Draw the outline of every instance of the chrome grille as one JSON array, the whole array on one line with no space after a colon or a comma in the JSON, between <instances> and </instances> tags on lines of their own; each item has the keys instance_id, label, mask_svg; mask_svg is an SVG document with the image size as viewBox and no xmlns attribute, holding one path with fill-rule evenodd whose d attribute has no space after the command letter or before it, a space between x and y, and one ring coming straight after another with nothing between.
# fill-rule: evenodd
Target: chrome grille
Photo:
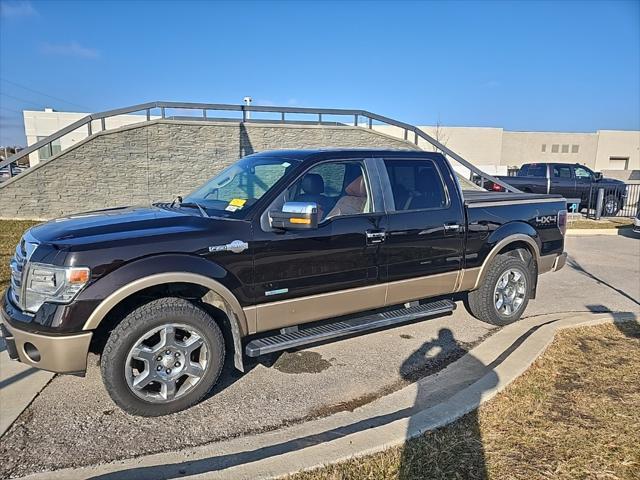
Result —
<instances>
[{"instance_id":1,"label":"chrome grille","mask_svg":"<svg viewBox=\"0 0 640 480\"><path fill-rule=\"evenodd\" d=\"M24 290L23 286L24 278L25 271L26 273L28 261L39 243L31 235L28 230L16 247L14 256L10 261L11 274L9 294L12 302L23 310L25 309L23 298Z\"/></svg>"},{"instance_id":2,"label":"chrome grille","mask_svg":"<svg viewBox=\"0 0 640 480\"><path fill-rule=\"evenodd\" d=\"M22 300L22 284L24 268L26 260L25 242L23 238L16 247L14 256L10 262L11 273L10 290L10 295L13 302L18 306L23 307L21 300Z\"/></svg>"}]
</instances>

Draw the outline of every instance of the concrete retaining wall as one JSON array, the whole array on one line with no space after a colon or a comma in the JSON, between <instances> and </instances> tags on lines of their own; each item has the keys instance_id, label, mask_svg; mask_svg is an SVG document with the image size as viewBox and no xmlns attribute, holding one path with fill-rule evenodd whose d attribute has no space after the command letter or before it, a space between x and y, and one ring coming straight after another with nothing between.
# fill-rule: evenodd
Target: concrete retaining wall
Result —
<instances>
[{"instance_id":1,"label":"concrete retaining wall","mask_svg":"<svg viewBox=\"0 0 640 480\"><path fill-rule=\"evenodd\" d=\"M0 218L46 219L72 213L125 205L144 204L160 200L169 200L189 193L206 180L242 156L266 150L279 149L332 147L370 147L410 149L418 147L390 136L358 127L303 125L251 124L220 122L158 120L100 133L35 166L24 174L0 185Z\"/></svg>"}]
</instances>

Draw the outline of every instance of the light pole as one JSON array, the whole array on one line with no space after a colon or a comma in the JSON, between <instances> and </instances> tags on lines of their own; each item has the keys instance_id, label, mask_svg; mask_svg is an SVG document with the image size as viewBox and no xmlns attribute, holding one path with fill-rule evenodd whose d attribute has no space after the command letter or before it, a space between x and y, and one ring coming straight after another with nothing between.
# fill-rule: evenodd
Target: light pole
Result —
<instances>
[{"instance_id":1,"label":"light pole","mask_svg":"<svg viewBox=\"0 0 640 480\"><path fill-rule=\"evenodd\" d=\"M252 102L252 97L248 96L245 96L243 99L244 103L246 106L250 106ZM246 118L249 119L251 118L250 111L247 111L246 114Z\"/></svg>"}]
</instances>

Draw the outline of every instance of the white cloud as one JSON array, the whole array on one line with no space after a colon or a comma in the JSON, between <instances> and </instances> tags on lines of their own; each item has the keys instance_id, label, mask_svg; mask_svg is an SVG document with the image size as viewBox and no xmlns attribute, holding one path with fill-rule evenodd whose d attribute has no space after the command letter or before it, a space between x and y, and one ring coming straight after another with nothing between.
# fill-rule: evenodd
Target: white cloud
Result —
<instances>
[{"instance_id":1,"label":"white cloud","mask_svg":"<svg viewBox=\"0 0 640 480\"><path fill-rule=\"evenodd\" d=\"M41 52L48 55L57 55L70 56L89 59L98 58L100 55L98 50L80 45L76 42L71 42L69 43L56 44L50 43L44 43L41 47Z\"/></svg>"},{"instance_id":2,"label":"white cloud","mask_svg":"<svg viewBox=\"0 0 640 480\"><path fill-rule=\"evenodd\" d=\"M32 2L26 1L0 1L0 17L7 18L12 18L26 16L34 16L38 13L31 3Z\"/></svg>"}]
</instances>

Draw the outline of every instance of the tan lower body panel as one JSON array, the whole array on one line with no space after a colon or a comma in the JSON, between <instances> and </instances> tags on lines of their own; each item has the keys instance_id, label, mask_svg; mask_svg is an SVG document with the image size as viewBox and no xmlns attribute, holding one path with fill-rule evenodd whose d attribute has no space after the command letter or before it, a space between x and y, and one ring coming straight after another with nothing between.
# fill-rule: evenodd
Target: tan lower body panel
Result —
<instances>
[{"instance_id":1,"label":"tan lower body panel","mask_svg":"<svg viewBox=\"0 0 640 480\"><path fill-rule=\"evenodd\" d=\"M457 280L461 272L458 271L444 273L415 278L388 283L387 298L386 305L393 305L439 295L451 293L455 291Z\"/></svg>"},{"instance_id":2,"label":"tan lower body panel","mask_svg":"<svg viewBox=\"0 0 640 480\"><path fill-rule=\"evenodd\" d=\"M33 367L58 373L74 373L86 371L88 350L92 335L92 331L78 335L60 336L48 336L24 331L13 327L5 323L6 328L13 338L20 361ZM32 344L37 350L40 356L38 361L32 360L25 351L25 345L28 343Z\"/></svg>"},{"instance_id":3,"label":"tan lower body panel","mask_svg":"<svg viewBox=\"0 0 640 480\"><path fill-rule=\"evenodd\" d=\"M549 272L553 269L557 259L559 255L555 254L550 255L540 256L538 264L539 268L539 272L540 274Z\"/></svg>"},{"instance_id":4,"label":"tan lower body panel","mask_svg":"<svg viewBox=\"0 0 640 480\"><path fill-rule=\"evenodd\" d=\"M454 292L456 288L460 273L456 271L376 285L268 303L250 307L244 309L247 318L255 315L257 322L257 331L261 332L314 321L388 306Z\"/></svg>"},{"instance_id":5,"label":"tan lower body panel","mask_svg":"<svg viewBox=\"0 0 640 480\"><path fill-rule=\"evenodd\" d=\"M462 292L469 291L475 288L478 281L478 278L481 272L481 267L476 267L468 269L464 269L461 271L455 291L456 292Z\"/></svg>"},{"instance_id":6,"label":"tan lower body panel","mask_svg":"<svg viewBox=\"0 0 640 480\"><path fill-rule=\"evenodd\" d=\"M257 316L257 331L266 331L352 313L378 308L385 306L387 284L379 284L370 286L345 290L269 303L245 308L247 318L255 312Z\"/></svg>"}]
</instances>

